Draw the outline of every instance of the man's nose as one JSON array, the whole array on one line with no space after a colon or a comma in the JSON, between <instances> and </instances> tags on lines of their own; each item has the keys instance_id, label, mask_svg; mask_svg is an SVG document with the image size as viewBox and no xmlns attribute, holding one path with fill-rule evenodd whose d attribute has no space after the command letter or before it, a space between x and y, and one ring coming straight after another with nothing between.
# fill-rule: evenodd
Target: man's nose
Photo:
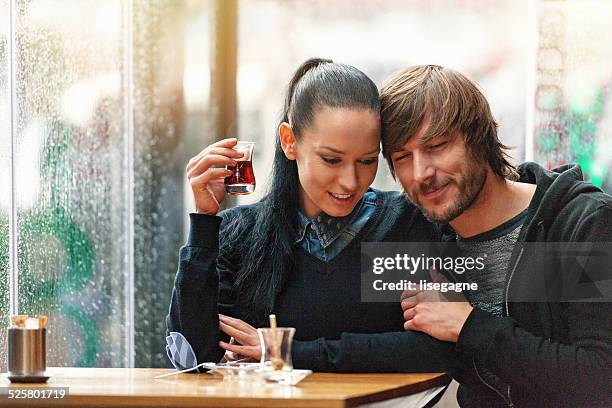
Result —
<instances>
[{"instance_id":1,"label":"man's nose","mask_svg":"<svg viewBox=\"0 0 612 408\"><path fill-rule=\"evenodd\" d=\"M433 165L428 155L423 153L417 152L413 152L413 172L414 180L420 183L424 182L435 175L435 170Z\"/></svg>"}]
</instances>

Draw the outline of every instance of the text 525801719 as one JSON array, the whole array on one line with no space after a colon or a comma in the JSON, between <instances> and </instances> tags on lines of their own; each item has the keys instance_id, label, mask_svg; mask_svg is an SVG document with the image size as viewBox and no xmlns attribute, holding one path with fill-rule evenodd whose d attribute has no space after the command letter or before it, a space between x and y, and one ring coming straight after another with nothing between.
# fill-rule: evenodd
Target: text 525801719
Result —
<instances>
[{"instance_id":1,"label":"text 525801719","mask_svg":"<svg viewBox=\"0 0 612 408\"><path fill-rule=\"evenodd\" d=\"M25 400L48 399L64 399L68 397L69 393L69 387L47 387L43 388L25 387L0 387L0 399L21 399Z\"/></svg>"}]
</instances>

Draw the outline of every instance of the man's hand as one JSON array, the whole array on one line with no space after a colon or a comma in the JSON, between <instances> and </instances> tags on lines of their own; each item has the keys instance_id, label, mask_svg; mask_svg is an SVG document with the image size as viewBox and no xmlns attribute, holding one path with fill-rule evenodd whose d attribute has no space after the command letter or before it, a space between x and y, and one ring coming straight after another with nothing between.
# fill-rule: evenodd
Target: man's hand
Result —
<instances>
[{"instance_id":1,"label":"man's hand","mask_svg":"<svg viewBox=\"0 0 612 408\"><path fill-rule=\"evenodd\" d=\"M260 362L261 357L261 348L258 334L256 328L241 320L220 314L219 315L219 319L220 329L234 339L238 344L227 343L222 341L218 345L225 350L241 357L248 357Z\"/></svg>"},{"instance_id":2,"label":"man's hand","mask_svg":"<svg viewBox=\"0 0 612 408\"><path fill-rule=\"evenodd\" d=\"M402 295L401 304L405 321L404 326L405 330L411 330L420 331L440 340L444 341L457 342L461 330L473 308L462 296L464 301L450 300L445 294L438 291L405 291ZM434 281L439 282L446 281L444 277L433 270L431 274ZM452 293L454 299L456 294Z\"/></svg>"}]
</instances>

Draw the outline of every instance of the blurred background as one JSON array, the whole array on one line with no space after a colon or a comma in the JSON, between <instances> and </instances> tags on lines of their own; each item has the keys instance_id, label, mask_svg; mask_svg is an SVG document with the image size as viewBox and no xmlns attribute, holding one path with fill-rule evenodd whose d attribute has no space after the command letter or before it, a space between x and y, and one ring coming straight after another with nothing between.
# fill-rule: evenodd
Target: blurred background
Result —
<instances>
[{"instance_id":1,"label":"blurred background","mask_svg":"<svg viewBox=\"0 0 612 408\"><path fill-rule=\"evenodd\" d=\"M164 350L164 326L180 247L185 239L187 215L193 206L183 170L188 160L211 142L229 136L255 141L256 193L227 205L257 201L266 190L276 128L286 86L294 69L307 57L318 56L353 65L364 71L380 86L389 75L412 64L436 63L461 71L480 83L491 104L504 143L514 146L514 161L534 160L548 167L577 161L592 182L612 193L612 44L612 2L605 0L320 0L0 0L0 350L6 350L6 328L10 311L50 315L47 366L115 366L168 367ZM382 161L375 186L385 189L397 189ZM0 353L0 366L6 371L6 353Z\"/></svg>"}]
</instances>

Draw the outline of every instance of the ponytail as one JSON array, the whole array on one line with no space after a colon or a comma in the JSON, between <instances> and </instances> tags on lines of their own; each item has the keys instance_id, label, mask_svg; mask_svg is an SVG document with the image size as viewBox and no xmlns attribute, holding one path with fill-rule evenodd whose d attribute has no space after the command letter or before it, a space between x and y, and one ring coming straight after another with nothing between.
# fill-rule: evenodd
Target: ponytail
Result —
<instances>
[{"instance_id":1,"label":"ponytail","mask_svg":"<svg viewBox=\"0 0 612 408\"><path fill-rule=\"evenodd\" d=\"M332 64L334 62L330 59L314 58L310 58L303 63L296 71L293 76L289 84L287 94L285 99L282 122L289 123L289 114L292 100L296 86L302 77L310 70L317 67L322 64L328 63Z\"/></svg>"}]
</instances>

